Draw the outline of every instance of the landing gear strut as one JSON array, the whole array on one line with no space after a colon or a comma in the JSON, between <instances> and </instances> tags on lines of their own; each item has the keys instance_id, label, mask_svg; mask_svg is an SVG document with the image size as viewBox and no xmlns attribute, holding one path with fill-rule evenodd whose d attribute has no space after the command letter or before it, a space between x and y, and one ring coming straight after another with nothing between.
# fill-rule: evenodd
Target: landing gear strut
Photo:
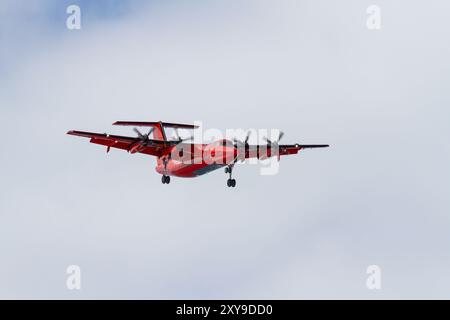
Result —
<instances>
[{"instance_id":1,"label":"landing gear strut","mask_svg":"<svg viewBox=\"0 0 450 320\"><path fill-rule=\"evenodd\" d=\"M232 175L233 165L230 165L225 168L225 173L228 174L229 174L229 179L227 181L227 186L230 187L235 187L236 185L236 180L234 179L232 179Z\"/></svg>"},{"instance_id":2,"label":"landing gear strut","mask_svg":"<svg viewBox=\"0 0 450 320\"><path fill-rule=\"evenodd\" d=\"M169 184L170 182L170 176L164 175L163 175L161 180L163 184ZM163 158L162 160L164 165L164 172L167 172L167 162L168 162L167 158ZM170 157L170 154L169 155Z\"/></svg>"},{"instance_id":3,"label":"landing gear strut","mask_svg":"<svg viewBox=\"0 0 450 320\"><path fill-rule=\"evenodd\" d=\"M170 182L170 176L163 175L161 181L162 179L162 183L165 184L169 184Z\"/></svg>"}]
</instances>

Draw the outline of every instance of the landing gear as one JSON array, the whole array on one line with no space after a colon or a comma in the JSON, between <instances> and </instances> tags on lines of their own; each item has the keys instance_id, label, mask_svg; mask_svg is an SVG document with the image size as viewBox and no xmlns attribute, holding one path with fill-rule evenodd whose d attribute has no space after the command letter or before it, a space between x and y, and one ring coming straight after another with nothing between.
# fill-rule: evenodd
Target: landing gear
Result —
<instances>
[{"instance_id":1,"label":"landing gear","mask_svg":"<svg viewBox=\"0 0 450 320\"><path fill-rule=\"evenodd\" d=\"M162 183L165 184L169 184L170 182L170 176L163 175L161 181L162 179Z\"/></svg>"},{"instance_id":2,"label":"landing gear","mask_svg":"<svg viewBox=\"0 0 450 320\"><path fill-rule=\"evenodd\" d=\"M234 179L228 179L227 182L227 186L230 187L235 187L236 185L236 180Z\"/></svg>"},{"instance_id":3,"label":"landing gear","mask_svg":"<svg viewBox=\"0 0 450 320\"><path fill-rule=\"evenodd\" d=\"M225 173L228 174L229 174L229 179L227 181L227 186L230 187L235 187L236 185L236 180L234 179L232 179L232 173L233 165L228 165L230 166L225 167Z\"/></svg>"}]
</instances>

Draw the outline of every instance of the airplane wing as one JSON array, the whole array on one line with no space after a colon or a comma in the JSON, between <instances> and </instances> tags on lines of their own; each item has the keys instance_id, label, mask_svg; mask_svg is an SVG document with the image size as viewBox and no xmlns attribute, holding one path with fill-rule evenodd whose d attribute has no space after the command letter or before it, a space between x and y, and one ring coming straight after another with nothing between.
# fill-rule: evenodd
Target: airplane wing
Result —
<instances>
[{"instance_id":1,"label":"airplane wing","mask_svg":"<svg viewBox=\"0 0 450 320\"><path fill-rule=\"evenodd\" d=\"M170 149L173 143L156 140L149 139L143 143L139 138L131 137L121 136L96 133L80 131L76 131L73 130L66 133L70 135L85 137L90 139L90 143L102 145L107 147L107 152L111 148L115 148L125 150L132 153L139 153L156 156L160 156L162 154L166 151L169 146Z\"/></svg>"},{"instance_id":2,"label":"airplane wing","mask_svg":"<svg viewBox=\"0 0 450 320\"><path fill-rule=\"evenodd\" d=\"M313 144L305 145L296 144L292 145L279 145L279 151L280 155L284 155L297 154L298 152L299 151L303 149L316 148L322 148L329 147L329 145L321 144Z\"/></svg>"},{"instance_id":3,"label":"airplane wing","mask_svg":"<svg viewBox=\"0 0 450 320\"><path fill-rule=\"evenodd\" d=\"M248 150L246 151L245 158L255 158L265 159L269 157L278 155L279 156L289 155L293 154L297 154L300 150L304 149L313 148L322 148L329 147L329 145L323 144L313 144L303 145L299 144L287 145L278 145L278 153L276 149L271 150L273 145L267 144L269 145L252 145L248 146Z\"/></svg>"}]
</instances>

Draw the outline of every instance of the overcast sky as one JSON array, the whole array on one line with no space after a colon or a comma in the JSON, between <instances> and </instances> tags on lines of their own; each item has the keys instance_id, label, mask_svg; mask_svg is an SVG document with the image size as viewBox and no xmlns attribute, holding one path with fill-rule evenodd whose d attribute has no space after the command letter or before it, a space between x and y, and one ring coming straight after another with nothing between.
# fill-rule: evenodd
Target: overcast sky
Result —
<instances>
[{"instance_id":1,"label":"overcast sky","mask_svg":"<svg viewBox=\"0 0 450 320\"><path fill-rule=\"evenodd\" d=\"M450 298L450 150L449 141L450 26L448 1L283 0L279 1L24 1L0 0L0 133L0 298L262 298L266 299L335 298ZM102 147L88 143L86 139L64 135L70 129L133 135L131 128L110 126L116 120L188 122L202 121L205 128L280 128L285 132L284 143L328 143L332 147L283 158L278 175L261 176L258 165L238 165L234 170L237 188L226 188L226 176L222 169L196 179L173 178L170 185L162 185L152 157L113 150L107 155ZM79 264L82 271L82 291L71 291L66 288L66 267ZM66 6L76 3L82 8L82 30L66 29ZM382 290L366 289L366 267L377 264L382 269ZM381 30L369 30L366 25L368 5L381 7Z\"/></svg>"}]
</instances>

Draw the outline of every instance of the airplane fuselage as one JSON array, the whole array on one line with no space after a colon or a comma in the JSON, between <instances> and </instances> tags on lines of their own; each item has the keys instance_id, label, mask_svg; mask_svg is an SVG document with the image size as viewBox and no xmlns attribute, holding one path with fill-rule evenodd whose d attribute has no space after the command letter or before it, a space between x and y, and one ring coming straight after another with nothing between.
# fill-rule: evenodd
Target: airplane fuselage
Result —
<instances>
[{"instance_id":1,"label":"airplane fuselage","mask_svg":"<svg viewBox=\"0 0 450 320\"><path fill-rule=\"evenodd\" d=\"M157 165L155 170L162 175L190 178L199 176L232 164L236 158L238 154L231 141L225 140L221 140L210 144L181 144L175 147L168 153L157 158Z\"/></svg>"}]
</instances>

